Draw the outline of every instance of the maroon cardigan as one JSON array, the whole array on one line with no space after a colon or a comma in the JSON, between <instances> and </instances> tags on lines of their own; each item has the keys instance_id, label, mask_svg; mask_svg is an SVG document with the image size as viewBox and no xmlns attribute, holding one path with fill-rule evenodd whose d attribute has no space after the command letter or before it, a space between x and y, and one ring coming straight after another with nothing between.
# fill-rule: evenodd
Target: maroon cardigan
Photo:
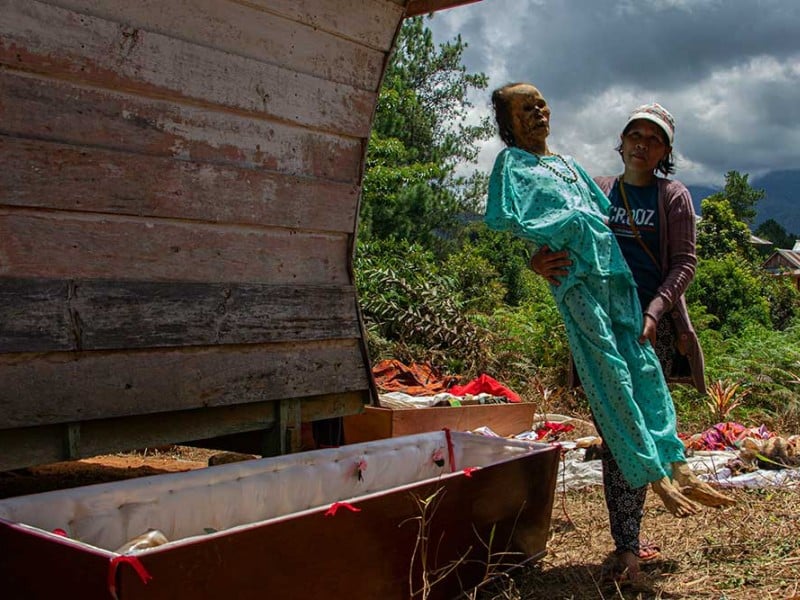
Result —
<instances>
[{"instance_id":1,"label":"maroon cardigan","mask_svg":"<svg viewBox=\"0 0 800 600\"><path fill-rule=\"evenodd\" d=\"M669 313L674 322L678 338L677 342L679 350L687 357L691 370L691 378L676 378L664 373L668 380L692 383L702 393L706 392L703 353L688 314L684 293L694 277L697 260L695 247L696 233L696 221L690 193L681 182L658 177L657 181L658 187L658 206L660 218L660 242L661 270L665 275L652 301L644 309L644 313L659 321L665 313ZM618 177L595 177L594 180L605 194L609 195Z\"/></svg>"}]
</instances>

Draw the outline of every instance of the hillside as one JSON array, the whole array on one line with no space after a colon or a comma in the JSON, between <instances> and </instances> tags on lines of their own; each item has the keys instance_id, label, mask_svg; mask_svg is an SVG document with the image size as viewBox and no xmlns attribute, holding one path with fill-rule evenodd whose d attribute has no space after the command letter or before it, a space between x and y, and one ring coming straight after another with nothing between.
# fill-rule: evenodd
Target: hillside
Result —
<instances>
[{"instance_id":1,"label":"hillside","mask_svg":"<svg viewBox=\"0 0 800 600\"><path fill-rule=\"evenodd\" d=\"M765 190L766 196L757 206L756 226L769 219L773 219L780 224L790 233L800 240L800 209L797 204L800 199L800 169L795 170L773 171L761 177L751 179L750 183L754 188ZM696 185L688 186L691 193L696 211L700 215L700 204L703 199L716 192L719 188Z\"/></svg>"}]
</instances>

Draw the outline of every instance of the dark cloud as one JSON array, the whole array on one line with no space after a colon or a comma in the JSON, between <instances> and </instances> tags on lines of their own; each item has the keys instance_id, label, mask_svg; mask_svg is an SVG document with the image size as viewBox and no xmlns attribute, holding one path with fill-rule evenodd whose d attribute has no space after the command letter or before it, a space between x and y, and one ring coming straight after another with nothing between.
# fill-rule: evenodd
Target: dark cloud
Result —
<instances>
[{"instance_id":1,"label":"dark cloud","mask_svg":"<svg viewBox=\"0 0 800 600\"><path fill-rule=\"evenodd\" d=\"M629 110L639 103L656 100L668 107L679 121L676 147L688 168L683 177L702 183L719 183L727 170L800 169L800 0L485 0L440 13L429 22L439 42L459 33L469 46L464 56L468 69L489 74L491 88L513 80L531 81L540 88L554 107L554 137L580 147L572 154L598 168L609 168L615 163L606 154ZM475 104L486 111L485 102Z\"/></svg>"}]
</instances>

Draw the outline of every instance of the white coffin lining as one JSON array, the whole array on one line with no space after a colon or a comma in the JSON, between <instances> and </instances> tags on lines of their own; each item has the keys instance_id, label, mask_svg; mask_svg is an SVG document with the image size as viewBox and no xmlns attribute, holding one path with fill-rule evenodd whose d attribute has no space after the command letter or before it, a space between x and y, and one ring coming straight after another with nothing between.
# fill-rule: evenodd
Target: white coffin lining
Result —
<instances>
[{"instance_id":1,"label":"white coffin lining","mask_svg":"<svg viewBox=\"0 0 800 600\"><path fill-rule=\"evenodd\" d=\"M187 472L152 476L0 500L0 519L27 525L49 532L57 528L65 530L71 538L95 547L112 551L150 528L161 530L170 542L284 516L436 478L451 472L445 432L431 432L327 449L216 466ZM483 467L540 451L548 446L454 432L451 436L456 471L471 467ZM362 460L365 467L359 480L356 467ZM433 461L440 456L446 461L442 468Z\"/></svg>"}]
</instances>

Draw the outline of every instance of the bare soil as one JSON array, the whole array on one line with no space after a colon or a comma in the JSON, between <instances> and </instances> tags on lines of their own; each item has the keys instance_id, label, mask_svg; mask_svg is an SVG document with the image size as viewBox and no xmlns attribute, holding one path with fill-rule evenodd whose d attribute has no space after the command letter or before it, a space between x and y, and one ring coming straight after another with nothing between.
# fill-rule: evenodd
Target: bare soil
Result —
<instances>
[{"instance_id":1,"label":"bare soil","mask_svg":"<svg viewBox=\"0 0 800 600\"><path fill-rule=\"evenodd\" d=\"M203 468L207 466L209 458L220 453L216 450L210 450L185 446L171 446L159 449L146 449L134 452L111 454L73 461L56 463L0 473L0 498L16 496L146 476Z\"/></svg>"}]
</instances>

